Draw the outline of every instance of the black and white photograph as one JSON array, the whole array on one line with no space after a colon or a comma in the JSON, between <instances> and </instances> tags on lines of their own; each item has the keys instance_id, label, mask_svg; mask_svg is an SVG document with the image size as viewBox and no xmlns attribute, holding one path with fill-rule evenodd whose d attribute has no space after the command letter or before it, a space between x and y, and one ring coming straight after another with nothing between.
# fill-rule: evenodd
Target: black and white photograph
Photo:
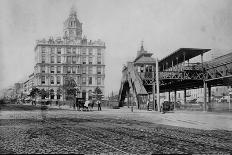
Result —
<instances>
[{"instance_id":1,"label":"black and white photograph","mask_svg":"<svg viewBox=\"0 0 232 155\"><path fill-rule=\"evenodd\" d=\"M87 155L174 154L232 154L232 0L0 0L0 154L83 154Z\"/></svg>"}]
</instances>

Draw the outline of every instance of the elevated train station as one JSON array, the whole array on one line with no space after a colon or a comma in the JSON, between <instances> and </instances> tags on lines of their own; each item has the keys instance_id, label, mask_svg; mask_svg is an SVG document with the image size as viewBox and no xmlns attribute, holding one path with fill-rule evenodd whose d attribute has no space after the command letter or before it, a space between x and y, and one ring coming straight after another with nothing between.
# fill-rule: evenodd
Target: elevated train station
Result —
<instances>
[{"instance_id":1,"label":"elevated train station","mask_svg":"<svg viewBox=\"0 0 232 155\"><path fill-rule=\"evenodd\" d=\"M160 93L169 92L169 102L170 100L170 92L174 92L174 103L176 103L176 91L184 91L184 101L186 104L186 90L198 88L204 88L204 99L203 110L207 111L209 109L209 105L211 97L211 87L218 86L224 86L232 84L232 53L227 54L212 60L205 62L203 61L203 57L206 52L210 51L210 49L188 48L181 48L173 52L169 55L160 60L156 59L152 57L153 53L146 52L142 44L140 51L137 52L137 56L133 62L128 62L126 66L123 67L122 74L121 86L119 92L119 106L128 105L135 106L140 109L146 107L147 100L152 101L152 109L160 111ZM200 62L189 62L197 56L200 57Z\"/></svg>"}]
</instances>

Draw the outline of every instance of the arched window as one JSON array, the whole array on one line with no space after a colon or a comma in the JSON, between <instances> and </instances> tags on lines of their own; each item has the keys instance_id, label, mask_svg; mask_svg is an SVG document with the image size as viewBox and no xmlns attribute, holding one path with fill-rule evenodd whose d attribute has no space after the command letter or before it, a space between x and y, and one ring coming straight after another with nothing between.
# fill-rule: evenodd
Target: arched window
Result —
<instances>
[{"instance_id":1,"label":"arched window","mask_svg":"<svg viewBox=\"0 0 232 155\"><path fill-rule=\"evenodd\" d=\"M60 100L62 92L61 89L58 89L57 92L57 100Z\"/></svg>"},{"instance_id":2,"label":"arched window","mask_svg":"<svg viewBox=\"0 0 232 155\"><path fill-rule=\"evenodd\" d=\"M50 99L54 99L54 90L52 88L50 91Z\"/></svg>"},{"instance_id":3,"label":"arched window","mask_svg":"<svg viewBox=\"0 0 232 155\"><path fill-rule=\"evenodd\" d=\"M82 98L86 99L86 90L83 90L82 93Z\"/></svg>"},{"instance_id":4,"label":"arched window","mask_svg":"<svg viewBox=\"0 0 232 155\"><path fill-rule=\"evenodd\" d=\"M54 76L51 76L50 81L51 84L54 84Z\"/></svg>"},{"instance_id":5,"label":"arched window","mask_svg":"<svg viewBox=\"0 0 232 155\"><path fill-rule=\"evenodd\" d=\"M59 76L57 76L57 84L59 85L61 82L61 77Z\"/></svg>"},{"instance_id":6,"label":"arched window","mask_svg":"<svg viewBox=\"0 0 232 155\"><path fill-rule=\"evenodd\" d=\"M88 92L88 96L89 100L92 100L92 90L89 90Z\"/></svg>"}]
</instances>

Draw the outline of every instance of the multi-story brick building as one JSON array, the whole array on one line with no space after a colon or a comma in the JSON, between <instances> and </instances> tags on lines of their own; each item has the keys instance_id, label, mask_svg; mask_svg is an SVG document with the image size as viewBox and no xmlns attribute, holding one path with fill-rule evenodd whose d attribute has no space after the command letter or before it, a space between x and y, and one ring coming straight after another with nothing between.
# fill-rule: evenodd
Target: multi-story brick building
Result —
<instances>
[{"instance_id":1,"label":"multi-story brick building","mask_svg":"<svg viewBox=\"0 0 232 155\"><path fill-rule=\"evenodd\" d=\"M104 94L105 65L105 59L104 61L105 52L105 43L100 40L94 41L89 40L82 36L82 23L78 20L77 16L76 11L72 10L69 16L64 23L64 34L62 38L60 37L55 39L51 38L47 40L44 39L37 41L35 48L34 86L40 89L48 90L54 92L54 95L50 95L50 99L55 100L65 100L64 94L59 94L58 89L64 84L65 78L68 76L73 78L77 84L77 88L80 92L79 97L89 98L94 90L98 86Z\"/></svg>"}]
</instances>

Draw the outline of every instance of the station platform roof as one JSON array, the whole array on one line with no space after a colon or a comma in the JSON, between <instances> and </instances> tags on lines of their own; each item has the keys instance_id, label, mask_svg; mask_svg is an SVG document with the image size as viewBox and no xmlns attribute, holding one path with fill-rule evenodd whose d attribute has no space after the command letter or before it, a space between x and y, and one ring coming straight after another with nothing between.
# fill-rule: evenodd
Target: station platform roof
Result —
<instances>
[{"instance_id":1,"label":"station platform roof","mask_svg":"<svg viewBox=\"0 0 232 155\"><path fill-rule=\"evenodd\" d=\"M165 66L165 68L167 68L172 67L172 63L173 63L173 67L174 66L185 61L193 58L197 56L205 53L206 52L210 51L212 49L208 49L192 48L181 48L177 50L165 57L159 61L159 66Z\"/></svg>"}]
</instances>

